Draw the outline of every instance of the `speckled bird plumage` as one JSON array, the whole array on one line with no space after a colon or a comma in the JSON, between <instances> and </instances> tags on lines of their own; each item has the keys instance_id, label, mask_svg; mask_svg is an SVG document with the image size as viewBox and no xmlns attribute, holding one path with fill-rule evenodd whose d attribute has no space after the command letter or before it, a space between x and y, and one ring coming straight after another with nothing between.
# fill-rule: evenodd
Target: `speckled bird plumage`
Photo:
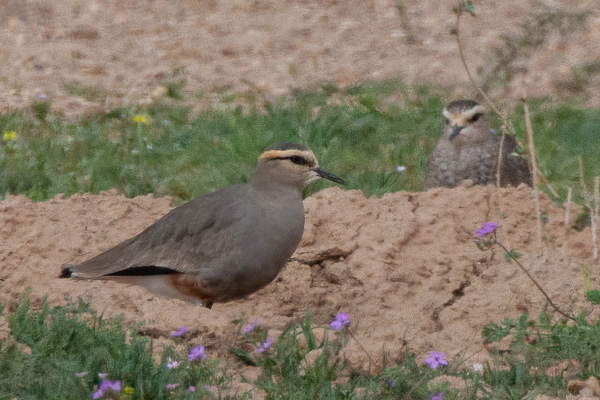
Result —
<instances>
[{"instance_id":1,"label":"speckled bird plumage","mask_svg":"<svg viewBox=\"0 0 600 400\"><path fill-rule=\"evenodd\" d=\"M157 294L201 303L209 307L215 302L223 302L253 293L273 280L294 252L302 236L304 227L304 211L301 191L305 185L322 177L340 183L344 181L319 168L315 155L306 146L290 143L279 143L268 147L259 159L252 183L230 186L199 197L172 210L140 234L121 243L109 250L77 265L65 264L61 277L106 278L143 286Z\"/></svg>"},{"instance_id":2,"label":"speckled bird plumage","mask_svg":"<svg viewBox=\"0 0 600 400\"><path fill-rule=\"evenodd\" d=\"M458 100L450 103L443 111L445 122L443 133L429 159L426 170L423 188L425 190L435 187L457 187L463 180L470 179L476 185L496 184L497 180L496 176L501 139L501 135L491 129L485 117L485 108L473 100ZM521 183L531 184L531 175L528 161L517 154L517 143L513 136L507 134L504 139L501 175L501 186L517 186Z\"/></svg>"}]
</instances>

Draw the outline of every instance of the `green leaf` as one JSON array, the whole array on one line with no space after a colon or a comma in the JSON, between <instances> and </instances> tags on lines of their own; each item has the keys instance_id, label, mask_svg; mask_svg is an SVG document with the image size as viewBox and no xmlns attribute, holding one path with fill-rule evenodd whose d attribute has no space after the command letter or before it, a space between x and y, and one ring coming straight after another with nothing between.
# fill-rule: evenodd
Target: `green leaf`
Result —
<instances>
[{"instance_id":1,"label":"green leaf","mask_svg":"<svg viewBox=\"0 0 600 400\"><path fill-rule=\"evenodd\" d=\"M515 326L515 322L507 318L503 321L503 325L499 325L492 322L488 323L484 328L482 334L485 340L492 342L499 342L511 332L511 328Z\"/></svg>"},{"instance_id":2,"label":"green leaf","mask_svg":"<svg viewBox=\"0 0 600 400\"><path fill-rule=\"evenodd\" d=\"M600 291L598 290L590 290L585 292L585 299L595 304L600 304Z\"/></svg>"},{"instance_id":3,"label":"green leaf","mask_svg":"<svg viewBox=\"0 0 600 400\"><path fill-rule=\"evenodd\" d=\"M509 262L513 260L517 260L521 258L522 256L522 254L517 252L515 249L511 249L510 251L506 252L503 253L504 256L506 261Z\"/></svg>"},{"instance_id":4,"label":"green leaf","mask_svg":"<svg viewBox=\"0 0 600 400\"><path fill-rule=\"evenodd\" d=\"M468 2L463 3L463 7L464 11L474 16L475 15L474 10L475 9L474 4L470 1L466 1Z\"/></svg>"},{"instance_id":5,"label":"green leaf","mask_svg":"<svg viewBox=\"0 0 600 400\"><path fill-rule=\"evenodd\" d=\"M255 366L257 365L251 357L247 352L243 350L238 348L230 347L231 352L237 357L245 364L248 365Z\"/></svg>"}]
</instances>

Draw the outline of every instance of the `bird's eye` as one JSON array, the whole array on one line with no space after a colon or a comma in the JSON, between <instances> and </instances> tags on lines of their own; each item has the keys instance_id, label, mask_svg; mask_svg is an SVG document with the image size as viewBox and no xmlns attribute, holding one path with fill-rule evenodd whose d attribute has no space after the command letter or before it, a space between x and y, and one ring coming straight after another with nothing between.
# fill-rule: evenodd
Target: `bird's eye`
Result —
<instances>
[{"instance_id":1,"label":"bird's eye","mask_svg":"<svg viewBox=\"0 0 600 400\"><path fill-rule=\"evenodd\" d=\"M305 159L299 156L294 155L289 158L291 162L292 162L299 165L303 165L307 164L307 163Z\"/></svg>"},{"instance_id":2,"label":"bird's eye","mask_svg":"<svg viewBox=\"0 0 600 400\"><path fill-rule=\"evenodd\" d=\"M479 113L477 114L475 114L470 120L471 123L476 122L479 118L482 115Z\"/></svg>"}]
</instances>

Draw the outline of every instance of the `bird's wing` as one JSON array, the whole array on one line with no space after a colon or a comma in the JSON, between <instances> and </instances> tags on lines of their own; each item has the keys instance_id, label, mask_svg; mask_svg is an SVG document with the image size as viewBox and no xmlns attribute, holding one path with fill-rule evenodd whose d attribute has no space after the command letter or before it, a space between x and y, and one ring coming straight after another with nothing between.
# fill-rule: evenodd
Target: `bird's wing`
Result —
<instances>
[{"instance_id":1,"label":"bird's wing","mask_svg":"<svg viewBox=\"0 0 600 400\"><path fill-rule=\"evenodd\" d=\"M232 208L233 203L244 197L242 193L248 190L247 185L236 185L202 196L174 209L141 233L92 258L77 265L67 266L72 276L92 278L131 270L132 275L137 267L141 274L151 272L140 267L160 267L168 269L164 272L199 272L199 266L206 264L223 254L224 247L236 232L226 228L231 225L237 217L229 212Z\"/></svg>"}]
</instances>

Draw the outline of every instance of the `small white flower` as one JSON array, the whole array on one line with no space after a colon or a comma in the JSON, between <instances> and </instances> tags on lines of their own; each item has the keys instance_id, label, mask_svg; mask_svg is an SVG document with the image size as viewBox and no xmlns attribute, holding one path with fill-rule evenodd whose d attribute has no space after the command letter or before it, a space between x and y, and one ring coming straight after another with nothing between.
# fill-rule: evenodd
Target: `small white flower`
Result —
<instances>
[{"instance_id":1,"label":"small white flower","mask_svg":"<svg viewBox=\"0 0 600 400\"><path fill-rule=\"evenodd\" d=\"M131 154L137 155L138 153L139 155L139 150L135 149L133 149L132 151L131 149Z\"/></svg>"},{"instance_id":2,"label":"small white flower","mask_svg":"<svg viewBox=\"0 0 600 400\"><path fill-rule=\"evenodd\" d=\"M168 360L167 364L167 368L170 369L177 368L180 364L180 362L173 360L169 357Z\"/></svg>"},{"instance_id":3,"label":"small white flower","mask_svg":"<svg viewBox=\"0 0 600 400\"><path fill-rule=\"evenodd\" d=\"M152 144L148 144L147 143L146 148L152 150L150 149L154 149L153 148Z\"/></svg>"},{"instance_id":4,"label":"small white flower","mask_svg":"<svg viewBox=\"0 0 600 400\"><path fill-rule=\"evenodd\" d=\"M474 372L482 372L483 370L483 364L479 363L474 363L472 367Z\"/></svg>"},{"instance_id":5,"label":"small white flower","mask_svg":"<svg viewBox=\"0 0 600 400\"><path fill-rule=\"evenodd\" d=\"M406 167L402 165L401 166L397 166L397 169L396 167L397 172L402 172L406 171Z\"/></svg>"}]
</instances>

